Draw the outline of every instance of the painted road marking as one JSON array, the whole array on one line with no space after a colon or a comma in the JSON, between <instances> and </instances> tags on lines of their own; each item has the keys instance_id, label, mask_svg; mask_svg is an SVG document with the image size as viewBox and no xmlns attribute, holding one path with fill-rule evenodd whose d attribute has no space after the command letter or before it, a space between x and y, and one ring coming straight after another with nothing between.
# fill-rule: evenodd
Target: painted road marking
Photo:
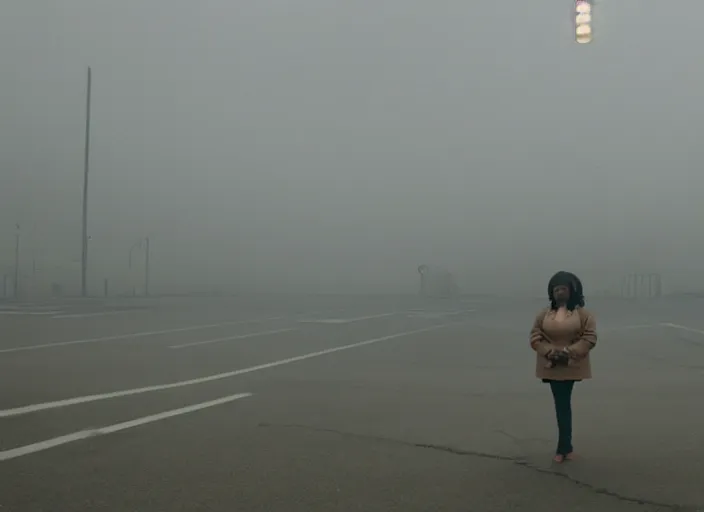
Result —
<instances>
[{"instance_id":1,"label":"painted road marking","mask_svg":"<svg viewBox=\"0 0 704 512\"><path fill-rule=\"evenodd\" d=\"M608 326L601 329L597 326L597 332L600 330L610 331L625 330L649 329L662 326L662 324L632 324L634 325L612 326Z\"/></svg>"},{"instance_id":2,"label":"painted road marking","mask_svg":"<svg viewBox=\"0 0 704 512\"><path fill-rule=\"evenodd\" d=\"M61 314L53 316L52 319L67 319L88 318L102 316L107 316L130 313L138 312L142 311L143 312L148 310L132 309L134 310L123 310L107 311L88 313Z\"/></svg>"},{"instance_id":3,"label":"painted road marking","mask_svg":"<svg viewBox=\"0 0 704 512\"><path fill-rule=\"evenodd\" d=\"M699 334L704 336L704 330L697 329L682 325L678 324L670 323L661 323L660 325L668 327L686 331Z\"/></svg>"},{"instance_id":4,"label":"painted road marking","mask_svg":"<svg viewBox=\"0 0 704 512\"><path fill-rule=\"evenodd\" d=\"M452 311L449 312L437 311L412 310L406 315L410 318L435 319L450 316L455 316L477 311L474 309L466 309L468 310Z\"/></svg>"},{"instance_id":5,"label":"painted road marking","mask_svg":"<svg viewBox=\"0 0 704 512\"><path fill-rule=\"evenodd\" d=\"M195 331L227 326L257 323L282 319L290 317L281 316L275 317L207 324L188 326L184 327L124 334L93 338L50 343L22 346L0 349L0 353L9 353L44 349L69 346L73 345L115 341L148 337L167 334Z\"/></svg>"},{"instance_id":6,"label":"painted road marking","mask_svg":"<svg viewBox=\"0 0 704 512\"><path fill-rule=\"evenodd\" d=\"M331 324L343 324L366 320L387 317L399 314L396 312L391 312L393 313L388 313L372 315L365 316L352 318L340 319L317 319L299 320L298 323L308 323Z\"/></svg>"},{"instance_id":7,"label":"painted road marking","mask_svg":"<svg viewBox=\"0 0 704 512\"><path fill-rule=\"evenodd\" d=\"M200 403L185 407L147 416L97 429L85 430L8 450L0 452L0 462L32 454L77 441L93 437L115 433L124 430L182 415L231 402L251 396L250 392L226 396L218 399Z\"/></svg>"},{"instance_id":8,"label":"painted road marking","mask_svg":"<svg viewBox=\"0 0 704 512\"><path fill-rule=\"evenodd\" d=\"M55 315L62 312L60 311L40 311L6 310L0 310L0 315L15 315L20 316L18 315L37 316L50 316Z\"/></svg>"},{"instance_id":9,"label":"painted road marking","mask_svg":"<svg viewBox=\"0 0 704 512\"><path fill-rule=\"evenodd\" d=\"M294 331L298 329L292 328L282 329L265 331L233 336L219 338L176 345L168 346L172 349L179 349L183 348L217 343L264 336Z\"/></svg>"},{"instance_id":10,"label":"painted road marking","mask_svg":"<svg viewBox=\"0 0 704 512\"><path fill-rule=\"evenodd\" d=\"M7 304L0 307L0 311L53 311L62 309L60 305L54 304L41 304L23 303L18 304Z\"/></svg>"},{"instance_id":11,"label":"painted road marking","mask_svg":"<svg viewBox=\"0 0 704 512\"><path fill-rule=\"evenodd\" d=\"M293 363L326 355L416 334L437 330L460 323L454 322L394 334L337 347L327 349L251 367L168 384L156 385L107 393L90 395L49 402L18 407L4 410L0 410L0 418L12 417L36 412L92 402L171 389L201 384L233 377Z\"/></svg>"}]
</instances>

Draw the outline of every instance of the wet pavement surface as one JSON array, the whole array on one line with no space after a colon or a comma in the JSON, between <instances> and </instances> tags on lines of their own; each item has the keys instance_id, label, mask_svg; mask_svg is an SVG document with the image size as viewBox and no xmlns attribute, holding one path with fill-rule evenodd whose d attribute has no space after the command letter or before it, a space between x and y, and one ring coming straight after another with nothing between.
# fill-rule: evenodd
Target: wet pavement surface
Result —
<instances>
[{"instance_id":1,"label":"wet pavement surface","mask_svg":"<svg viewBox=\"0 0 704 512\"><path fill-rule=\"evenodd\" d=\"M594 380L577 384L574 397L575 446L580 459L558 466L550 464L557 432L549 389L533 377L534 358L526 335L541 300L468 299L425 302L413 297L289 297L197 298L68 302L36 305L54 314L9 314L0 313L0 510L13 512L56 511L162 512L183 511L552 511L704 511L704 415L698 405L704 385L704 300L687 298L640 302L601 299L588 303L598 320L600 339L593 355Z\"/></svg>"}]
</instances>

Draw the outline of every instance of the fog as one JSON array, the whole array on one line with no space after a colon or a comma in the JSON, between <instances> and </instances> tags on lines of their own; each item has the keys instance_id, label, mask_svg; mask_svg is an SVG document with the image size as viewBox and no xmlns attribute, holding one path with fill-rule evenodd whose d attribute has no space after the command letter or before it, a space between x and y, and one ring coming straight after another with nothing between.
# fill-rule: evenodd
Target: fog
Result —
<instances>
[{"instance_id":1,"label":"fog","mask_svg":"<svg viewBox=\"0 0 704 512\"><path fill-rule=\"evenodd\" d=\"M463 293L542 293L550 273L563 268L581 275L588 290L613 289L626 272L661 272L666 290L688 290L704 286L700 270L704 245L701 235L703 173L704 81L699 34L704 5L697 1L603 0L595 6L593 45L578 45L573 41L572 0L493 1L425 0L260 0L254 1L108 0L3 0L0 22L0 173L0 271L13 273L16 222L21 226L21 279L41 283L60 282L72 293L79 289L86 69L94 70L89 219L89 290L98 294L106 277L117 294L141 285L143 250L134 249L136 265L128 269L129 248L140 238L150 236L154 292L209 290L361 293L416 292L420 263L443 266L455 274Z\"/></svg>"}]
</instances>

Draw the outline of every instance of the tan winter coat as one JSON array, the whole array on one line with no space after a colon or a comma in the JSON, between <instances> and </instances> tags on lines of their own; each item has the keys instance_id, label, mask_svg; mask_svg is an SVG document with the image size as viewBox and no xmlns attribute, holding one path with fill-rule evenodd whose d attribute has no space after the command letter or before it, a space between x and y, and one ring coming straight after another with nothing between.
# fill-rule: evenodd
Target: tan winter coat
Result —
<instances>
[{"instance_id":1,"label":"tan winter coat","mask_svg":"<svg viewBox=\"0 0 704 512\"><path fill-rule=\"evenodd\" d=\"M569 314L566 320L559 322L555 321L555 312L546 307L536 317L530 335L530 345L536 352L536 377L541 379L560 380L579 380L592 378L589 354L597 343L596 322L594 317L586 308L578 308ZM567 364L559 364L550 368L550 362L546 356L552 350L561 350L568 346L570 357Z\"/></svg>"}]
</instances>

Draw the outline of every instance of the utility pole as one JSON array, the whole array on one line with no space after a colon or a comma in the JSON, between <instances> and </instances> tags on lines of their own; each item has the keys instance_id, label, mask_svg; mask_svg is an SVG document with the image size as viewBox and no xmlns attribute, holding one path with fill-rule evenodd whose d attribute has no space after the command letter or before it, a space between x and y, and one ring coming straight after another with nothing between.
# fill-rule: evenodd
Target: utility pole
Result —
<instances>
[{"instance_id":1,"label":"utility pole","mask_svg":"<svg viewBox=\"0 0 704 512\"><path fill-rule=\"evenodd\" d=\"M13 293L15 301L18 297L19 291L20 263L20 241L21 235L19 222L16 226L15 247L15 263L14 274Z\"/></svg>"},{"instance_id":2,"label":"utility pole","mask_svg":"<svg viewBox=\"0 0 704 512\"><path fill-rule=\"evenodd\" d=\"M146 236L145 241L145 296L149 296L150 271L150 238Z\"/></svg>"},{"instance_id":3,"label":"utility pole","mask_svg":"<svg viewBox=\"0 0 704 512\"><path fill-rule=\"evenodd\" d=\"M86 113L85 136L84 161L83 197L82 214L82 247L81 270L81 294L84 298L87 294L87 276L88 254L88 236L87 225L88 203L88 185L89 167L90 145L91 96L92 76L90 67L88 67L87 74Z\"/></svg>"}]
</instances>

